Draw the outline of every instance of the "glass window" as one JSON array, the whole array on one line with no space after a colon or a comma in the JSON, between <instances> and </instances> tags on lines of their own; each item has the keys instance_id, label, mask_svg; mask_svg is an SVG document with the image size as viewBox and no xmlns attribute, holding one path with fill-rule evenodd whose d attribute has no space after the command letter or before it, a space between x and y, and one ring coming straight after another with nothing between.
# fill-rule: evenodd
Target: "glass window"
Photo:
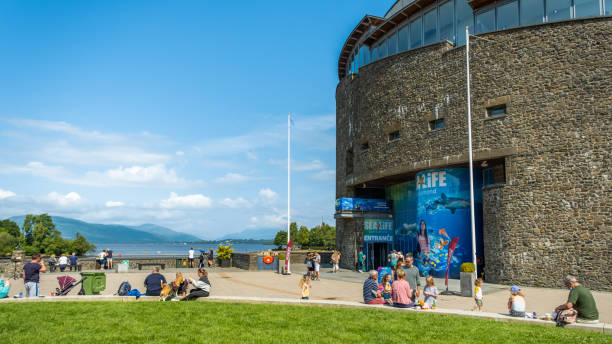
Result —
<instances>
[{"instance_id":1,"label":"glass window","mask_svg":"<svg viewBox=\"0 0 612 344\"><path fill-rule=\"evenodd\" d=\"M388 38L387 42L388 50L388 54L389 56L394 54L397 53L397 33L394 33L393 35Z\"/></svg>"},{"instance_id":2,"label":"glass window","mask_svg":"<svg viewBox=\"0 0 612 344\"><path fill-rule=\"evenodd\" d=\"M424 44L428 44L433 43L437 41L437 10L435 9L427 13L423 17L424 39Z\"/></svg>"},{"instance_id":3,"label":"glass window","mask_svg":"<svg viewBox=\"0 0 612 344\"><path fill-rule=\"evenodd\" d=\"M544 21L544 0L520 0L520 24L525 25L541 23Z\"/></svg>"},{"instance_id":4,"label":"glass window","mask_svg":"<svg viewBox=\"0 0 612 344\"><path fill-rule=\"evenodd\" d=\"M410 47L413 48L420 47L422 44L422 36L421 19L419 16L419 18L415 20L410 23Z\"/></svg>"},{"instance_id":5,"label":"glass window","mask_svg":"<svg viewBox=\"0 0 612 344\"><path fill-rule=\"evenodd\" d=\"M504 5L497 8L497 29L502 30L518 26L519 24L518 2L514 1Z\"/></svg>"},{"instance_id":6,"label":"glass window","mask_svg":"<svg viewBox=\"0 0 612 344\"><path fill-rule=\"evenodd\" d=\"M599 5L599 0L574 0L575 18L582 17L597 16L600 14Z\"/></svg>"},{"instance_id":7,"label":"glass window","mask_svg":"<svg viewBox=\"0 0 612 344\"><path fill-rule=\"evenodd\" d=\"M453 21L454 9L454 5L453 1L449 1L439 7L439 22L440 40L448 40L452 42L456 41L454 38Z\"/></svg>"},{"instance_id":8,"label":"glass window","mask_svg":"<svg viewBox=\"0 0 612 344\"><path fill-rule=\"evenodd\" d=\"M570 12L571 0L546 0L546 10L547 18L549 22L567 19L570 19Z\"/></svg>"},{"instance_id":9,"label":"glass window","mask_svg":"<svg viewBox=\"0 0 612 344\"><path fill-rule=\"evenodd\" d=\"M409 49L409 27L407 24L406 26L402 28L399 32L398 37L398 51L400 52L405 51Z\"/></svg>"},{"instance_id":10,"label":"glass window","mask_svg":"<svg viewBox=\"0 0 612 344\"><path fill-rule=\"evenodd\" d=\"M607 15L611 15L612 13L612 0L605 0L605 10L604 14Z\"/></svg>"},{"instance_id":11,"label":"glass window","mask_svg":"<svg viewBox=\"0 0 612 344\"><path fill-rule=\"evenodd\" d=\"M456 3L456 33L457 31L456 41L458 46L465 45L465 27L469 25L469 32L472 33L474 32L473 23L473 11L470 5L466 1L462 0L458 0Z\"/></svg>"},{"instance_id":12,"label":"glass window","mask_svg":"<svg viewBox=\"0 0 612 344\"><path fill-rule=\"evenodd\" d=\"M495 8L490 10L476 15L476 33L490 32L495 30Z\"/></svg>"},{"instance_id":13,"label":"glass window","mask_svg":"<svg viewBox=\"0 0 612 344\"><path fill-rule=\"evenodd\" d=\"M387 47L386 40L382 42L379 47L379 59L380 59L384 58L388 56L387 51Z\"/></svg>"}]
</instances>

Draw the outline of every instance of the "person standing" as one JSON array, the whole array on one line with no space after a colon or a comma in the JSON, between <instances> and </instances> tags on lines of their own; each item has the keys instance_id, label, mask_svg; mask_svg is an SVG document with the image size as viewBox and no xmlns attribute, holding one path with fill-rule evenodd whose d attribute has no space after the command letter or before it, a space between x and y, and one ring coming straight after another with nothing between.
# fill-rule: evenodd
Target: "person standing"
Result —
<instances>
[{"instance_id":1,"label":"person standing","mask_svg":"<svg viewBox=\"0 0 612 344\"><path fill-rule=\"evenodd\" d=\"M70 270L71 272L73 268L73 266L75 271L78 271L78 257L74 251L70 257L69 256L70 266Z\"/></svg>"},{"instance_id":2,"label":"person standing","mask_svg":"<svg viewBox=\"0 0 612 344\"><path fill-rule=\"evenodd\" d=\"M199 269L204 269L205 267L205 262L207 259L207 255L205 254L205 250L201 249L200 251L199 260Z\"/></svg>"},{"instance_id":3,"label":"person standing","mask_svg":"<svg viewBox=\"0 0 612 344\"><path fill-rule=\"evenodd\" d=\"M167 283L165 277L159 273L159 267L155 266L152 271L152 273L148 275L145 279L144 284L146 288L146 296L160 296L162 288L162 284Z\"/></svg>"},{"instance_id":4,"label":"person standing","mask_svg":"<svg viewBox=\"0 0 612 344\"><path fill-rule=\"evenodd\" d=\"M100 269L102 270L106 268L106 250L102 250L102 251L98 256L100 264Z\"/></svg>"},{"instance_id":5,"label":"person standing","mask_svg":"<svg viewBox=\"0 0 612 344\"><path fill-rule=\"evenodd\" d=\"M188 252L188 262L189 268L194 268L194 250L192 246Z\"/></svg>"},{"instance_id":6,"label":"person standing","mask_svg":"<svg viewBox=\"0 0 612 344\"><path fill-rule=\"evenodd\" d=\"M398 256L395 250L392 250L390 254L388 255L389 267L393 268L397 265L398 257Z\"/></svg>"},{"instance_id":7,"label":"person standing","mask_svg":"<svg viewBox=\"0 0 612 344\"><path fill-rule=\"evenodd\" d=\"M61 272L64 272L68 263L68 257L65 255L67 254L62 253L59 259L59 267Z\"/></svg>"},{"instance_id":8,"label":"person standing","mask_svg":"<svg viewBox=\"0 0 612 344\"><path fill-rule=\"evenodd\" d=\"M106 252L107 266L108 269L112 269L113 267L113 252L111 249L107 248Z\"/></svg>"},{"instance_id":9,"label":"person standing","mask_svg":"<svg viewBox=\"0 0 612 344\"><path fill-rule=\"evenodd\" d=\"M580 284L574 276L569 275L564 278L564 284L570 291L567 302L559 306L554 310L557 314L564 310L573 309L577 311L577 315L576 322L581 323L588 323L595 324L599 322L599 315L593 295L589 290Z\"/></svg>"},{"instance_id":10,"label":"person standing","mask_svg":"<svg viewBox=\"0 0 612 344\"><path fill-rule=\"evenodd\" d=\"M213 248L209 248L209 252L207 256L208 262L208 266L210 269L213 265L214 257L214 253Z\"/></svg>"},{"instance_id":11,"label":"person standing","mask_svg":"<svg viewBox=\"0 0 612 344\"><path fill-rule=\"evenodd\" d=\"M314 267L315 275L317 280L320 280L320 269L321 257L319 253L317 252L315 252L314 261Z\"/></svg>"},{"instance_id":12,"label":"person standing","mask_svg":"<svg viewBox=\"0 0 612 344\"><path fill-rule=\"evenodd\" d=\"M362 273L365 268L364 266L366 257L362 250L360 250L358 254L358 272L361 273Z\"/></svg>"},{"instance_id":13,"label":"person standing","mask_svg":"<svg viewBox=\"0 0 612 344\"><path fill-rule=\"evenodd\" d=\"M414 262L412 257L408 256L405 260L405 266L403 270L405 274L405 278L410 286L411 290L412 299L413 303L420 295L420 291L421 287L419 269L413 264Z\"/></svg>"},{"instance_id":14,"label":"person standing","mask_svg":"<svg viewBox=\"0 0 612 344\"><path fill-rule=\"evenodd\" d=\"M39 254L33 254L31 262L26 263L23 268L23 275L25 291L25 297L36 297L38 296L40 276L40 272L47 273L47 269Z\"/></svg>"}]
</instances>

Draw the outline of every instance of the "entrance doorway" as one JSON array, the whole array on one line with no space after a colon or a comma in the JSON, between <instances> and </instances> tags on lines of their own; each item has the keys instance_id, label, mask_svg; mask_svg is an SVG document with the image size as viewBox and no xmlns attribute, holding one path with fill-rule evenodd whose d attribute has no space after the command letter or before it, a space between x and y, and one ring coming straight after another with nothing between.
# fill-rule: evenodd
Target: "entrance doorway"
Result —
<instances>
[{"instance_id":1,"label":"entrance doorway","mask_svg":"<svg viewBox=\"0 0 612 344\"><path fill-rule=\"evenodd\" d=\"M375 269L379 267L386 266L387 262L387 258L389 243L377 242L367 242L367 250L366 254L367 258L366 263L367 263L366 270Z\"/></svg>"}]
</instances>

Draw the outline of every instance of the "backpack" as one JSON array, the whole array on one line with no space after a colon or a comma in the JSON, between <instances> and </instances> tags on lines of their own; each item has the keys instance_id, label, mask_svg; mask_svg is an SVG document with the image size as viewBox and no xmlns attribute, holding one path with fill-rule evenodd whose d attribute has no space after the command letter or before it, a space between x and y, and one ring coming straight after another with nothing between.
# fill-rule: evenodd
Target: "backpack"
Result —
<instances>
[{"instance_id":1,"label":"backpack","mask_svg":"<svg viewBox=\"0 0 612 344\"><path fill-rule=\"evenodd\" d=\"M127 296L128 294L131 290L131 286L129 282L125 281L126 282L122 282L119 287L118 290L117 294L120 296Z\"/></svg>"},{"instance_id":2,"label":"backpack","mask_svg":"<svg viewBox=\"0 0 612 344\"><path fill-rule=\"evenodd\" d=\"M572 308L564 310L563 310L557 315L556 322L558 327L561 327L567 324L575 323L576 322L577 314L578 312Z\"/></svg>"}]
</instances>

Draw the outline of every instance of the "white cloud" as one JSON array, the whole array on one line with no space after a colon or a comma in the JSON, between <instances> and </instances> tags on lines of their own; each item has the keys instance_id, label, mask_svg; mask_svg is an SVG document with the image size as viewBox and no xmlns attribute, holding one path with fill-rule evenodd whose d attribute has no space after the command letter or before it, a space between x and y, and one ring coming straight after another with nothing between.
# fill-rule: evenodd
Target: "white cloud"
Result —
<instances>
[{"instance_id":1,"label":"white cloud","mask_svg":"<svg viewBox=\"0 0 612 344\"><path fill-rule=\"evenodd\" d=\"M269 188L264 188L266 189L262 189L259 191L259 195L269 200L273 199L277 197L277 193Z\"/></svg>"},{"instance_id":2,"label":"white cloud","mask_svg":"<svg viewBox=\"0 0 612 344\"><path fill-rule=\"evenodd\" d=\"M172 169L167 169L163 164L159 164L146 167L138 166L127 167L127 168L120 167L116 169L108 170L101 175L107 179L112 181L132 183L142 184L143 183L154 183L173 184L182 183L181 179L177 177L176 172ZM100 174L96 172L89 172L88 176L93 177L100 176Z\"/></svg>"},{"instance_id":3,"label":"white cloud","mask_svg":"<svg viewBox=\"0 0 612 344\"><path fill-rule=\"evenodd\" d=\"M12 192L12 191L0 189L0 199L4 199L16 196L16 193Z\"/></svg>"},{"instance_id":4,"label":"white cloud","mask_svg":"<svg viewBox=\"0 0 612 344\"><path fill-rule=\"evenodd\" d=\"M209 208L212 204L212 200L208 197L201 194L195 194L180 196L172 191L169 198L165 200L161 201L161 207L169 209L180 208Z\"/></svg>"},{"instance_id":5,"label":"white cloud","mask_svg":"<svg viewBox=\"0 0 612 344\"><path fill-rule=\"evenodd\" d=\"M119 201L108 201L105 203L106 207L120 207L124 205L124 203Z\"/></svg>"},{"instance_id":6,"label":"white cloud","mask_svg":"<svg viewBox=\"0 0 612 344\"><path fill-rule=\"evenodd\" d=\"M252 180L252 178L241 174L235 173L228 173L222 177L217 178L213 181L216 183L225 184L223 183L233 184L238 183L242 183L247 181Z\"/></svg>"},{"instance_id":7,"label":"white cloud","mask_svg":"<svg viewBox=\"0 0 612 344\"><path fill-rule=\"evenodd\" d=\"M255 153L251 152L246 152L246 155L248 159L253 160L258 160L258 156Z\"/></svg>"},{"instance_id":8,"label":"white cloud","mask_svg":"<svg viewBox=\"0 0 612 344\"><path fill-rule=\"evenodd\" d=\"M182 151L177 151L175 154L178 156L183 156L185 153Z\"/></svg>"},{"instance_id":9,"label":"white cloud","mask_svg":"<svg viewBox=\"0 0 612 344\"><path fill-rule=\"evenodd\" d=\"M81 201L81 197L78 193L74 192L69 192L68 194L64 195L60 194L56 192L52 192L47 195L48 199L58 204L63 206L78 203Z\"/></svg>"},{"instance_id":10,"label":"white cloud","mask_svg":"<svg viewBox=\"0 0 612 344\"><path fill-rule=\"evenodd\" d=\"M311 161L301 161L292 159L291 164L291 169L294 171L310 171L323 169L326 165L319 159L315 159ZM286 170L287 164L287 159L282 160L278 160L270 159L268 163L279 166L283 166Z\"/></svg>"},{"instance_id":11,"label":"white cloud","mask_svg":"<svg viewBox=\"0 0 612 344\"><path fill-rule=\"evenodd\" d=\"M226 198L220 201L220 204L230 208L248 208L252 206L251 202L241 197L239 197L236 199Z\"/></svg>"},{"instance_id":12,"label":"white cloud","mask_svg":"<svg viewBox=\"0 0 612 344\"><path fill-rule=\"evenodd\" d=\"M335 179L336 170L322 170L312 176L312 179L320 181L331 181Z\"/></svg>"},{"instance_id":13,"label":"white cloud","mask_svg":"<svg viewBox=\"0 0 612 344\"><path fill-rule=\"evenodd\" d=\"M58 132L61 133L75 136L88 139L88 140L117 141L122 140L122 136L115 134L104 134L97 131L87 131L62 121L35 120L29 119L13 119L9 121L15 125L28 127L44 131Z\"/></svg>"}]
</instances>

